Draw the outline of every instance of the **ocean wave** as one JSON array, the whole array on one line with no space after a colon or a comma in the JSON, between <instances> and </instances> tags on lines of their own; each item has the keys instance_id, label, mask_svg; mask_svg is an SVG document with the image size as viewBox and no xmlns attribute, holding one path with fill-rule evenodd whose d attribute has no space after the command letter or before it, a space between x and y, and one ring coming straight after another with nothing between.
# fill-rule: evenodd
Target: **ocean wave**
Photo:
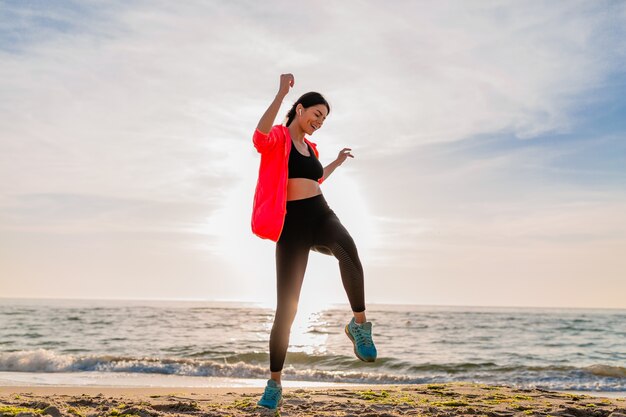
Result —
<instances>
[{"instance_id":1,"label":"ocean wave","mask_svg":"<svg viewBox=\"0 0 626 417\"><path fill-rule=\"evenodd\" d=\"M474 370L495 370L499 366L492 362L485 362L483 363L461 363L439 364L428 363L415 365L416 364L411 364L408 366L408 370L415 373L424 372L443 372L452 374L463 373Z\"/></svg>"},{"instance_id":2,"label":"ocean wave","mask_svg":"<svg viewBox=\"0 0 626 417\"><path fill-rule=\"evenodd\" d=\"M363 369L368 366L349 357L312 355L301 353L289 353L288 364L283 371L285 377L295 380L329 382L384 384L416 384L458 381L508 385L520 388L539 388L556 390L605 391L626 391L626 368L599 364L580 368L564 366L500 366L490 362L471 364L428 364L416 365L388 358L380 358L381 366L373 369ZM235 354L216 360L185 358L134 357L118 355L79 355L63 354L44 349L27 351L0 352L0 371L17 372L81 372L86 371L108 373L145 373L186 376L246 378L268 378L268 353L257 353Z\"/></svg>"},{"instance_id":3,"label":"ocean wave","mask_svg":"<svg viewBox=\"0 0 626 417\"><path fill-rule=\"evenodd\" d=\"M0 371L19 372L81 372L85 371L102 372L148 373L206 377L267 378L268 370L267 364L259 365L239 361L233 363L194 359L141 358L107 355L76 356L56 353L45 349L38 349L33 351L0 352ZM310 380L328 382L381 383L411 383L415 380L404 376L389 375L369 372L341 372L311 368L305 369L296 369L291 365L284 368L284 374L298 380Z\"/></svg>"},{"instance_id":4,"label":"ocean wave","mask_svg":"<svg viewBox=\"0 0 626 417\"><path fill-rule=\"evenodd\" d=\"M194 376L254 377L261 371L265 372L265 367L240 362L232 364L211 361L180 358L176 359L145 357L141 358L111 355L89 355L79 356L57 353L44 349L31 350L33 351L0 352L0 371L25 372L77 372L86 371L109 372L147 373L172 374Z\"/></svg>"},{"instance_id":5,"label":"ocean wave","mask_svg":"<svg viewBox=\"0 0 626 417\"><path fill-rule=\"evenodd\" d=\"M626 368L618 366L613 366L597 364L597 365L586 366L583 370L589 373L594 375L603 377L620 378L626 378Z\"/></svg>"},{"instance_id":6,"label":"ocean wave","mask_svg":"<svg viewBox=\"0 0 626 417\"><path fill-rule=\"evenodd\" d=\"M287 362L295 366L312 367L345 368L359 368L365 366L381 369L393 368L395 363L395 369L406 370L410 364L406 362L391 358L378 358L375 365L371 364L365 364L359 361L355 361L354 356L322 354L316 354L296 351L294 352L287 352ZM249 352L245 353L238 353L224 354L220 355L220 359L228 363L235 363L241 361L246 363L261 364L266 364L269 360L269 354L266 352Z\"/></svg>"}]
</instances>

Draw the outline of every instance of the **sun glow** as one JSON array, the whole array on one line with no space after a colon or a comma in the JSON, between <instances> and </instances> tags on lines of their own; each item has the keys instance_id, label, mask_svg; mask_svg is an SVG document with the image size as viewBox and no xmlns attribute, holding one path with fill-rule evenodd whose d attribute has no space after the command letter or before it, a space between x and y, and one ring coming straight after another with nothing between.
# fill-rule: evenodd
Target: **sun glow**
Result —
<instances>
[{"instance_id":1,"label":"sun glow","mask_svg":"<svg viewBox=\"0 0 626 417\"><path fill-rule=\"evenodd\" d=\"M315 329L324 327L325 323L321 321L322 312L326 309L311 303L303 304L301 303L299 307L291 329L290 338L290 350L293 351L303 352L307 354L322 354L326 353L326 344L328 338L328 334L319 332Z\"/></svg>"},{"instance_id":2,"label":"sun glow","mask_svg":"<svg viewBox=\"0 0 626 417\"><path fill-rule=\"evenodd\" d=\"M250 225L253 198L257 172L250 167L243 180L233 185L222 200L222 206L214 212L203 227L203 233L215 238L209 249L230 265L237 273L237 283L243 295L253 301L275 306L276 294L275 243L265 239L260 239L252 233ZM374 218L369 215L366 202L357 182L340 171L333 174L322 187L325 198L355 241L362 263L366 261L371 249L375 244L375 234ZM307 293L301 297L301 311L316 312L327 303L346 303L347 298L342 285L337 259L328 255L323 255L312 251L310 255L302 291ZM245 166L254 167L259 161L237 162Z\"/></svg>"}]
</instances>

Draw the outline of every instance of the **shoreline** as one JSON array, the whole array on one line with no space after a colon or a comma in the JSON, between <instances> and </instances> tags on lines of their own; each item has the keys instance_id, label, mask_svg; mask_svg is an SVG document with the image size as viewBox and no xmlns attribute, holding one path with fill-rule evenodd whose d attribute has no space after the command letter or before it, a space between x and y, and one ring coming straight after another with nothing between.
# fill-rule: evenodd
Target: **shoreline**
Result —
<instances>
[{"instance_id":1,"label":"shoreline","mask_svg":"<svg viewBox=\"0 0 626 417\"><path fill-rule=\"evenodd\" d=\"M31 387L54 387L81 388L101 387L105 389L153 389L184 390L188 391L202 389L222 388L226 389L251 388L264 388L267 379L257 378L222 377L205 377L173 375L126 373L104 373L87 371L63 373L0 371L0 393L3 387L18 389L27 389ZM283 388L343 388L348 387L365 389L375 387L381 389L391 386L404 386L416 384L389 383L343 382L313 381L294 379L283 379ZM556 392L607 398L617 398L626 397L626 391L559 389L546 387L541 389ZM466 383L486 384L494 386L506 385L506 383L469 381L462 381ZM421 383L426 385L431 383Z\"/></svg>"},{"instance_id":2,"label":"shoreline","mask_svg":"<svg viewBox=\"0 0 626 417\"><path fill-rule=\"evenodd\" d=\"M537 389L518 389L502 385L492 385L464 382L451 382L438 384L376 385L345 387L332 386L303 388L283 387L282 414L290 416L352 416L367 415L376 416L433 415L476 415L492 417L538 415L589 417L608 416L612 413L626 414L626 397L615 398ZM263 391L261 387L148 387L90 386L0 386L0 416L34 417L48 414L57 417L65 416L90 417L102 416L155 417L175 414L179 416L228 416L267 415L268 410L255 405Z\"/></svg>"},{"instance_id":3,"label":"shoreline","mask_svg":"<svg viewBox=\"0 0 626 417\"><path fill-rule=\"evenodd\" d=\"M132 395L136 396L149 395L165 395L175 393L220 394L231 392L241 393L250 392L262 393L266 380L259 380L255 385L217 386L133 386L111 385L58 385L54 384L42 385L0 385L0 396L23 393L31 393L35 395L96 395L101 394L107 396ZM306 384L307 381L291 381L283 380L283 389L286 393L291 390L312 389L310 390L323 389L330 390L334 389L375 390L400 389L407 387L414 387L434 385L465 384L479 386L502 387L525 392L529 389L518 389L503 385L474 383L470 382L453 382L433 384L368 384L346 383L322 383ZM536 389L537 391L598 398L621 399L626 400L626 392L564 390L552 390Z\"/></svg>"}]
</instances>

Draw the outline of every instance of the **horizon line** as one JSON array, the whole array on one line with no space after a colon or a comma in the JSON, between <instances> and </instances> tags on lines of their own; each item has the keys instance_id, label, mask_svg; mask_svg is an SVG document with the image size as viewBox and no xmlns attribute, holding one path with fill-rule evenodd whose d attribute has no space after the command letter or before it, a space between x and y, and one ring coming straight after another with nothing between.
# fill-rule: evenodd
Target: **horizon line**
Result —
<instances>
[{"instance_id":1,"label":"horizon line","mask_svg":"<svg viewBox=\"0 0 626 417\"><path fill-rule=\"evenodd\" d=\"M177 302L202 302L251 304L260 305L267 305L267 303L262 301L241 300L233 299L209 299L187 298L96 298L90 297L86 298L74 297L12 297L0 296L0 300L32 300L85 301L144 301ZM380 302L368 302L368 305L377 306L399 306L422 307L455 307L478 308L500 308L523 309L587 310L613 310L617 311L626 310L626 307L583 307L567 306L563 307L553 306L530 306L508 305L475 305L453 304L420 304ZM338 306L349 305L348 303L319 303L325 306ZM268 308L273 308L269 305Z\"/></svg>"}]
</instances>

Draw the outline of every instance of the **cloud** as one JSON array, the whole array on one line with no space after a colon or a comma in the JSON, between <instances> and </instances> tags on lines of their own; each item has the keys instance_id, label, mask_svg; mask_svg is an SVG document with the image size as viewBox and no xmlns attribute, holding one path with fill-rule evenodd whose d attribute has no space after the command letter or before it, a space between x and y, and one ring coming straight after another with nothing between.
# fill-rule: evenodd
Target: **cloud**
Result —
<instances>
[{"instance_id":1,"label":"cloud","mask_svg":"<svg viewBox=\"0 0 626 417\"><path fill-rule=\"evenodd\" d=\"M604 4L524 2L515 4L494 3L460 8L445 4L397 2L389 7L373 10L373 6L352 10L348 3L339 22L350 23L346 42L353 51L350 55L341 47L343 39L337 41L338 47L324 49L322 62L338 62L351 64L337 73L346 86L333 85L331 92L339 97L335 105L337 113L349 113L342 122L359 132L359 142L364 141L378 153L395 154L420 143L468 139L480 134L502 132L528 138L551 132L567 132L577 125L571 113L586 102L585 95L602 85L608 76L623 68L624 58L623 14L608 11ZM345 81L341 73L348 70L350 81ZM368 20L364 15L377 17ZM624 8L616 6L616 12Z\"/></svg>"},{"instance_id":2,"label":"cloud","mask_svg":"<svg viewBox=\"0 0 626 417\"><path fill-rule=\"evenodd\" d=\"M225 251L238 263L237 247L256 255L263 241L242 244L233 233L252 238L248 225L259 158L250 141L253 129L277 91L279 73L293 72L297 82L278 113L277 124L294 101L306 91L319 91L329 99L332 109L327 124L311 138L320 145L321 160L328 164L342 147L352 147L356 158L343 165L323 187L332 206L337 208L371 260L405 259L406 268L416 267L409 256L449 248L437 261L443 262L460 247L471 247L479 234L485 245L501 245L501 252L526 244L559 244L564 254L569 243L623 241L625 232L616 215L624 206L620 132L606 132L576 137L588 106L601 104L617 77L622 77L626 59L626 5L613 2L497 2L469 4L399 1L384 6L374 2L337 2L297 8L290 1L259 2L55 2L38 3L7 2L0 20L0 228L14 243L30 233L109 234L111 247L121 244L149 260L140 243L153 238L202 253L206 248L223 260ZM361 195L363 211L351 217L351 205ZM259 270L256 261L247 259L245 270ZM463 256L488 256L479 248ZM254 275L244 287L257 291ZM198 260L196 273L206 266Z\"/></svg>"}]
</instances>

